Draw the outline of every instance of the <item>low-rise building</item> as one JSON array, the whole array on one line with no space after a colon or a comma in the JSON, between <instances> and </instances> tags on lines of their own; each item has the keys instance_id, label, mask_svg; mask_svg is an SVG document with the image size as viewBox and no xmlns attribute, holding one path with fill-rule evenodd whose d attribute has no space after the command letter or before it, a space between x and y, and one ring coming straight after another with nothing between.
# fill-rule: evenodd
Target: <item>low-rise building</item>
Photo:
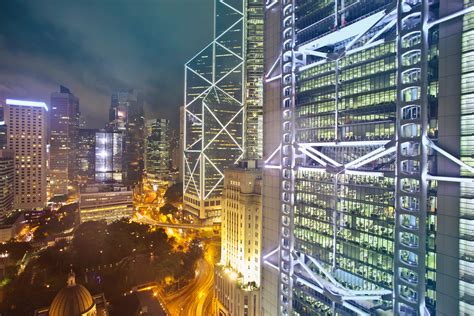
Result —
<instances>
[{"instance_id":1,"label":"low-rise building","mask_svg":"<svg viewBox=\"0 0 474 316\"><path fill-rule=\"evenodd\" d=\"M58 292L49 307L37 309L34 314L36 316L62 316L71 315L94 316L109 316L109 310L108 312L109 305L103 293L92 296L88 289L82 285L76 283L75 275L72 271L68 278L67 286Z\"/></svg>"},{"instance_id":2,"label":"low-rise building","mask_svg":"<svg viewBox=\"0 0 474 316\"><path fill-rule=\"evenodd\" d=\"M25 218L22 212L14 212L7 217L2 219L2 222L0 226L0 242L6 242L15 237L21 232L24 227L25 223Z\"/></svg>"},{"instance_id":3,"label":"low-rise building","mask_svg":"<svg viewBox=\"0 0 474 316\"><path fill-rule=\"evenodd\" d=\"M82 223L88 221L100 221L104 220L109 223L125 217L130 217L133 213L133 191L128 187L115 184L97 184L86 187L81 193L79 207L80 211L80 222Z\"/></svg>"}]
</instances>

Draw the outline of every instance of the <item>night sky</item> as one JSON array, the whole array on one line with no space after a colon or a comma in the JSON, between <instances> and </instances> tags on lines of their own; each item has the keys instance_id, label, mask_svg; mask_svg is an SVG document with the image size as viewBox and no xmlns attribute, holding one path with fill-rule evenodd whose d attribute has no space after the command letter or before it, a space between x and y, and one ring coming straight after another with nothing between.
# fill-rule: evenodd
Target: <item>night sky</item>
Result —
<instances>
[{"instance_id":1,"label":"night sky","mask_svg":"<svg viewBox=\"0 0 474 316\"><path fill-rule=\"evenodd\" d=\"M51 92L58 91L60 83L66 86L80 99L81 112L85 115L88 127L102 128L107 119L111 92L120 89L137 88L145 92L147 103L145 110L147 118L165 117L170 119L176 124L178 120L178 108L183 102L183 85L184 63L209 43L212 39L213 0L24 0L0 0L0 97L21 98L49 102Z\"/></svg>"}]
</instances>

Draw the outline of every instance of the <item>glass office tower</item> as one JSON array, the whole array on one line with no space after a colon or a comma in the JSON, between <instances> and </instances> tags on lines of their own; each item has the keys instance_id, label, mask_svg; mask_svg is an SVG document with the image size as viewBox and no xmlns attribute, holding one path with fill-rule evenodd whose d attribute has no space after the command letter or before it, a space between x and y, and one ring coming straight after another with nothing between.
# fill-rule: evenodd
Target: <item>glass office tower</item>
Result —
<instances>
[{"instance_id":1,"label":"glass office tower","mask_svg":"<svg viewBox=\"0 0 474 316\"><path fill-rule=\"evenodd\" d=\"M88 129L80 128L79 132L78 151L77 158L79 170L78 173L79 179L79 183L80 187L86 186L88 184L95 182L95 175L96 171L95 167L96 147L96 134L100 130L92 129Z\"/></svg>"},{"instance_id":2,"label":"glass office tower","mask_svg":"<svg viewBox=\"0 0 474 316\"><path fill-rule=\"evenodd\" d=\"M474 268L472 255L474 235L472 228L474 217L473 197L474 167L471 123L473 83L471 79L474 44L474 17L471 1L453 0L426 1L420 0L368 0L350 1L268 0L265 15L271 20L279 22L281 42L273 40L269 45L279 45L280 54L270 68L266 66L266 89L271 90L278 83L281 114L281 143L278 149L279 163L270 162L272 152L265 152L268 169L280 169L280 213L278 237L273 250L265 246L265 234L275 233L264 229L263 311L274 311L283 315L465 315L474 313L473 284ZM266 287L265 270L274 270L278 277L273 289L270 275ZM272 294L278 297L278 308L267 306ZM264 191L264 221L266 216Z\"/></svg>"},{"instance_id":3,"label":"glass office tower","mask_svg":"<svg viewBox=\"0 0 474 316\"><path fill-rule=\"evenodd\" d=\"M123 135L123 165L122 169L123 173L123 184L132 186L138 184L142 179L144 168L145 125L144 114L144 99L142 93L133 89L113 93L111 97L111 106L109 112L109 122L107 125L107 130L122 131Z\"/></svg>"},{"instance_id":4,"label":"glass office tower","mask_svg":"<svg viewBox=\"0 0 474 316\"><path fill-rule=\"evenodd\" d=\"M171 139L170 122L166 119L154 119L146 121L146 132L147 136L145 142L145 169L148 182L152 185L154 190L158 190L158 187L167 185L171 178L170 172L171 166Z\"/></svg>"},{"instance_id":5,"label":"glass office tower","mask_svg":"<svg viewBox=\"0 0 474 316\"><path fill-rule=\"evenodd\" d=\"M50 184L50 192L51 196L60 195L66 195L76 190L78 185L78 167L77 160L79 135L78 137L80 111L79 110L79 99L66 87L60 85L60 91L51 93L51 109L49 117L50 139L50 164L49 168Z\"/></svg>"},{"instance_id":6,"label":"glass office tower","mask_svg":"<svg viewBox=\"0 0 474 316\"><path fill-rule=\"evenodd\" d=\"M246 153L256 159L261 153L261 136L257 135L261 128L262 104L263 44L263 14L261 0L228 0L226 1L215 1L215 28L214 41L191 59L185 66L184 160L184 177L183 181L185 209L201 219L220 218L221 199L225 167L234 166Z\"/></svg>"},{"instance_id":7,"label":"glass office tower","mask_svg":"<svg viewBox=\"0 0 474 316\"><path fill-rule=\"evenodd\" d=\"M123 134L119 131L106 131L102 130L95 133L95 182L122 182L123 150Z\"/></svg>"}]
</instances>

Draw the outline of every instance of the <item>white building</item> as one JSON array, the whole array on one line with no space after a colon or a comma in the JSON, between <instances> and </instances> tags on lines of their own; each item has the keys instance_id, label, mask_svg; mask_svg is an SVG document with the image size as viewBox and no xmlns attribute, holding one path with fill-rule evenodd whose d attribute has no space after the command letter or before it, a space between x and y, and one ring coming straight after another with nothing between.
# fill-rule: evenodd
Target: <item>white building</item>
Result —
<instances>
[{"instance_id":1,"label":"white building","mask_svg":"<svg viewBox=\"0 0 474 316\"><path fill-rule=\"evenodd\" d=\"M47 105L43 102L37 102L7 99L4 110L4 123L7 127L7 149L12 150L15 156L14 203L14 208L21 209L28 209L41 208L45 205L47 196L47 183L46 179L47 167L46 142L47 131L46 128L46 117L48 109Z\"/></svg>"},{"instance_id":2,"label":"white building","mask_svg":"<svg viewBox=\"0 0 474 316\"><path fill-rule=\"evenodd\" d=\"M226 169L222 202L222 234L221 261L215 270L215 287L216 307L219 315L246 315L251 316L260 314L260 298L259 298L262 217L261 198L261 184L262 174L261 170L256 168L256 161L243 161L240 168Z\"/></svg>"}]
</instances>

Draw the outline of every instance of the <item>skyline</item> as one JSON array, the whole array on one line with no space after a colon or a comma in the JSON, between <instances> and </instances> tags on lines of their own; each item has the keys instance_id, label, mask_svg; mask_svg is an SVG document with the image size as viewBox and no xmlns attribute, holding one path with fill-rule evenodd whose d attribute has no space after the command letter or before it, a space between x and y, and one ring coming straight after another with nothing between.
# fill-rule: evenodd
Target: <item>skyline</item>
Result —
<instances>
[{"instance_id":1,"label":"skyline","mask_svg":"<svg viewBox=\"0 0 474 316\"><path fill-rule=\"evenodd\" d=\"M99 128L107 121L111 94L115 91L135 88L144 92L146 101L145 114L147 118L163 117L170 120L173 125L178 126L179 106L183 104L182 84L184 77L184 64L201 45L212 38L213 0L182 0L178 1L164 0L157 1L143 0L132 3L128 1L82 1L73 5L55 0L40 3L21 1L0 3L0 96L5 98L34 100L50 103L50 94L58 89L58 85L66 85L80 100L81 113L86 117L87 127ZM190 29L195 34L186 41L181 41ZM175 16L181 16L178 24ZM185 3L187 9L180 11Z\"/></svg>"},{"instance_id":2,"label":"skyline","mask_svg":"<svg viewBox=\"0 0 474 316\"><path fill-rule=\"evenodd\" d=\"M0 315L62 316L187 315L252 316L427 316L474 315L474 0L76 0L74 6L51 0L33 6L30 0L17 0L18 4L0 14L0 54L11 58L0 62ZM45 100L12 95L47 89ZM56 75L62 80L52 88L23 81L46 82ZM200 23L194 16L209 14L211 23ZM104 129L89 128L105 121ZM79 100L86 105L81 118ZM79 92L71 82L87 90ZM2 31L17 35L4 37ZM11 81L20 88L11 90ZM204 37L197 28L208 31Z\"/></svg>"}]
</instances>

